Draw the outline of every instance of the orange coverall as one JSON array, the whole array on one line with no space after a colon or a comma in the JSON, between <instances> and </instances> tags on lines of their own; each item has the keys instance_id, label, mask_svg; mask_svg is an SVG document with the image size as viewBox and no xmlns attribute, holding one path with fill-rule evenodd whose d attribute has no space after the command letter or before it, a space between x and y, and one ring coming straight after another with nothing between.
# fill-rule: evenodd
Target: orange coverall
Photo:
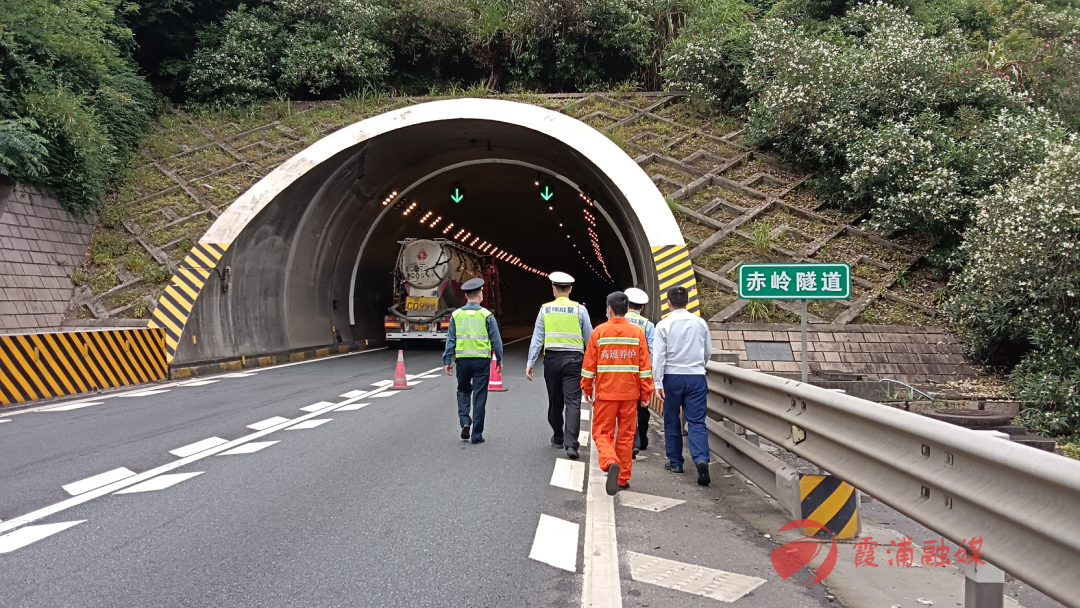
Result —
<instances>
[{"instance_id":1,"label":"orange coverall","mask_svg":"<svg viewBox=\"0 0 1080 608\"><path fill-rule=\"evenodd\" d=\"M631 477L633 458L633 444L637 426L637 408L640 401L649 401L654 389L650 359L644 331L624 318L615 317L600 325L593 331L585 352L581 375L581 385L585 395L594 395L592 434L601 470L605 471L616 461L620 466L618 483L625 486Z\"/></svg>"}]
</instances>

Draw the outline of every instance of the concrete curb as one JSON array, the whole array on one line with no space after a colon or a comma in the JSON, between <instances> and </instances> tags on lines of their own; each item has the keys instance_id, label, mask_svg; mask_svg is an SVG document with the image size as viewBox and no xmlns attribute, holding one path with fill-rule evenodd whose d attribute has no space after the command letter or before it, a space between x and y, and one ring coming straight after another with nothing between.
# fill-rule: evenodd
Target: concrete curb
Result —
<instances>
[{"instance_id":1,"label":"concrete curb","mask_svg":"<svg viewBox=\"0 0 1080 608\"><path fill-rule=\"evenodd\" d=\"M170 366L169 373L169 379L174 380L240 370L267 367L286 363L303 361L351 352L369 350L374 347L358 344L336 344L319 348L307 349L263 355L257 355L250 357L244 356L217 361L199 363L194 365Z\"/></svg>"}]
</instances>

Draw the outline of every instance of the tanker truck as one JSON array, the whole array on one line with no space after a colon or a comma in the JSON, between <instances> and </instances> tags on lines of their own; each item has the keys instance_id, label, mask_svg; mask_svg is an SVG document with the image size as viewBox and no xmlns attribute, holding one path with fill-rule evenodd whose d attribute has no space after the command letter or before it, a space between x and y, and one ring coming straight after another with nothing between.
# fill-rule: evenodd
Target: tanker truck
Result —
<instances>
[{"instance_id":1,"label":"tanker truck","mask_svg":"<svg viewBox=\"0 0 1080 608\"><path fill-rule=\"evenodd\" d=\"M446 340L452 312L468 302L460 286L471 278L483 278L485 282L481 304L498 318L501 313L501 304L498 271L493 258L448 239L407 239L402 241L393 274L394 303L383 320L387 340Z\"/></svg>"}]
</instances>

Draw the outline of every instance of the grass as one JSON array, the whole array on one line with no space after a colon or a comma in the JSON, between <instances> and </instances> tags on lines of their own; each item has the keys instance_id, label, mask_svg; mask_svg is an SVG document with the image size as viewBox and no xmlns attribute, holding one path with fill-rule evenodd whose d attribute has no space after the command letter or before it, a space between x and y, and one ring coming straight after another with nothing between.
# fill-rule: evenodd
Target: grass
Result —
<instances>
[{"instance_id":1,"label":"grass","mask_svg":"<svg viewBox=\"0 0 1080 608\"><path fill-rule=\"evenodd\" d=\"M737 300L737 297L733 294L710 287L699 281L698 285L699 299L702 317L707 320L711 318L723 310L728 306Z\"/></svg>"},{"instance_id":2,"label":"grass","mask_svg":"<svg viewBox=\"0 0 1080 608\"><path fill-rule=\"evenodd\" d=\"M878 298L860 313L858 322L874 324L892 324L918 326L937 326L943 324L943 319L929 314L920 309L901 303L888 300L884 298Z\"/></svg>"}]
</instances>

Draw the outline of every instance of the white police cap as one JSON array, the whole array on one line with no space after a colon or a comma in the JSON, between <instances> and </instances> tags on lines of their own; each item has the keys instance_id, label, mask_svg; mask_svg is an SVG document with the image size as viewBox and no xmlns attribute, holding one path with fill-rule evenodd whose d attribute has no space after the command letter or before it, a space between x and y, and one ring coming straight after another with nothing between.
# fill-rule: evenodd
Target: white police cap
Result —
<instances>
[{"instance_id":1,"label":"white police cap","mask_svg":"<svg viewBox=\"0 0 1080 608\"><path fill-rule=\"evenodd\" d=\"M555 285L564 286L572 285L575 280L573 277L566 273L557 271L550 274L549 277L550 281Z\"/></svg>"},{"instance_id":2,"label":"white police cap","mask_svg":"<svg viewBox=\"0 0 1080 608\"><path fill-rule=\"evenodd\" d=\"M469 280L462 284L462 290L467 293L475 292L481 289L484 284L484 280L480 278L475 278Z\"/></svg>"},{"instance_id":3,"label":"white police cap","mask_svg":"<svg viewBox=\"0 0 1080 608\"><path fill-rule=\"evenodd\" d=\"M649 298L646 292L638 288L627 288L624 292L631 304L642 305L649 303Z\"/></svg>"}]
</instances>

